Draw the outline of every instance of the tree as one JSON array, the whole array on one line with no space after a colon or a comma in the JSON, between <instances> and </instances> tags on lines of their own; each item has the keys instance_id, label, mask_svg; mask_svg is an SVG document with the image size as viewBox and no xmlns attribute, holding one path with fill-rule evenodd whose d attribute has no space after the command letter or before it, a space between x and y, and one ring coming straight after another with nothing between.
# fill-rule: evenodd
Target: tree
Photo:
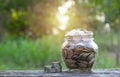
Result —
<instances>
[{"instance_id":1,"label":"tree","mask_svg":"<svg viewBox=\"0 0 120 77\"><path fill-rule=\"evenodd\" d=\"M105 19L106 17L105 22L105 23L109 23L113 26L110 26L115 30L117 30L118 26L119 23L120 25L119 17L120 19L120 13L119 15L120 11L120 5L119 4L120 0L91 0L90 3L91 4L95 5L94 6L94 9L97 11L94 13L98 14L96 13L100 14L98 13L104 13L105 15Z\"/></svg>"},{"instance_id":2,"label":"tree","mask_svg":"<svg viewBox=\"0 0 120 77\"><path fill-rule=\"evenodd\" d=\"M3 33L3 31L8 31L8 32L13 34L20 35L22 33L23 34L25 28L28 26L27 19L26 19L28 14L30 13L27 13L27 9L28 5L29 5L34 1L32 0L0 0L0 12L1 10L0 15L0 21L1 19L0 25L1 31L0 31L2 35Z\"/></svg>"},{"instance_id":3,"label":"tree","mask_svg":"<svg viewBox=\"0 0 120 77\"><path fill-rule=\"evenodd\" d=\"M29 29L27 30L27 34L31 37L35 38L38 37L43 37L41 36L52 34L53 27L56 27L58 22L57 23L56 16L56 15L58 7L61 3L61 1L57 0L45 0L41 1L42 0L38 1L39 2L33 4L33 5L29 7L29 12L33 13L32 14L31 22L30 26L31 25Z\"/></svg>"}]
</instances>

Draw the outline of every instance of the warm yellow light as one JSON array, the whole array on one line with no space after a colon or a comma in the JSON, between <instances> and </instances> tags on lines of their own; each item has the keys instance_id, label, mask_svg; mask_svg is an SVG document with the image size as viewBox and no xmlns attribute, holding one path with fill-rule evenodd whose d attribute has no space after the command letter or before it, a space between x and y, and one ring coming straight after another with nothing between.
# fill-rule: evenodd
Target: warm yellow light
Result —
<instances>
[{"instance_id":1,"label":"warm yellow light","mask_svg":"<svg viewBox=\"0 0 120 77\"><path fill-rule=\"evenodd\" d=\"M63 6L67 8L69 8L76 3L72 0L70 0L66 2Z\"/></svg>"},{"instance_id":2,"label":"warm yellow light","mask_svg":"<svg viewBox=\"0 0 120 77\"><path fill-rule=\"evenodd\" d=\"M67 25L69 18L69 16L57 15L58 17L58 19L61 25Z\"/></svg>"},{"instance_id":3,"label":"warm yellow light","mask_svg":"<svg viewBox=\"0 0 120 77\"><path fill-rule=\"evenodd\" d=\"M58 7L58 10L61 15L64 15L67 11L67 9L63 7Z\"/></svg>"},{"instance_id":4,"label":"warm yellow light","mask_svg":"<svg viewBox=\"0 0 120 77\"><path fill-rule=\"evenodd\" d=\"M72 0L69 0L62 5L58 7L58 11L57 18L59 22L59 24L58 28L62 30L65 30L68 23L70 17L67 15L65 14L67 13L69 8L76 3Z\"/></svg>"},{"instance_id":5,"label":"warm yellow light","mask_svg":"<svg viewBox=\"0 0 120 77\"><path fill-rule=\"evenodd\" d=\"M60 32L55 28L53 28L53 34L56 35Z\"/></svg>"},{"instance_id":6,"label":"warm yellow light","mask_svg":"<svg viewBox=\"0 0 120 77\"><path fill-rule=\"evenodd\" d=\"M66 29L66 25L63 25L59 26L59 29L64 30Z\"/></svg>"},{"instance_id":7,"label":"warm yellow light","mask_svg":"<svg viewBox=\"0 0 120 77\"><path fill-rule=\"evenodd\" d=\"M68 10L71 6L75 4L75 2L71 0L70 0L66 2L61 6L57 8L59 9L58 10L61 15L64 15Z\"/></svg>"}]
</instances>

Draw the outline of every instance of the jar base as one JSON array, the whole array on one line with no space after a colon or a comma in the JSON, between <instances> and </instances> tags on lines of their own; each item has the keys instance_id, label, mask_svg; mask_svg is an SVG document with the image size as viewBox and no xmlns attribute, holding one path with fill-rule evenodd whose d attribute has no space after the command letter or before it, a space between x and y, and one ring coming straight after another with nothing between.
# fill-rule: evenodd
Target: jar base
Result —
<instances>
[{"instance_id":1,"label":"jar base","mask_svg":"<svg viewBox=\"0 0 120 77\"><path fill-rule=\"evenodd\" d=\"M91 73L93 71L90 69L70 69L67 71L71 72L80 73L86 72L84 73Z\"/></svg>"}]
</instances>

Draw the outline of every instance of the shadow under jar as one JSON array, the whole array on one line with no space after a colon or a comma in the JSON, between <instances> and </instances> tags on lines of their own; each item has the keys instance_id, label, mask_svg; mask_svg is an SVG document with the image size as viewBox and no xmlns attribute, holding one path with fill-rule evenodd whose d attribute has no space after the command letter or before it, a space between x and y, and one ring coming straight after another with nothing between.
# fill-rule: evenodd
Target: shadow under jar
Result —
<instances>
[{"instance_id":1,"label":"shadow under jar","mask_svg":"<svg viewBox=\"0 0 120 77\"><path fill-rule=\"evenodd\" d=\"M65 37L66 37L61 49L62 57L64 62L68 69L69 68L70 70L74 70L87 71L91 71L92 68L95 62L97 53L98 51L98 47L96 43L94 41L93 36L93 32L81 29L76 29L74 30L69 31L71 32L66 33Z\"/></svg>"}]
</instances>

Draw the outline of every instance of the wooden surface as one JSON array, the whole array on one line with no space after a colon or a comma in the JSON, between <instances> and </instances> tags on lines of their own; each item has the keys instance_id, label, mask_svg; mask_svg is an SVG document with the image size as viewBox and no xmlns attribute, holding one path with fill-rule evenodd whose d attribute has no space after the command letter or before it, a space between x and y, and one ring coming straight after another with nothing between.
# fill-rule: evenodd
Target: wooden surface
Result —
<instances>
[{"instance_id":1,"label":"wooden surface","mask_svg":"<svg viewBox=\"0 0 120 77\"><path fill-rule=\"evenodd\" d=\"M85 73L76 72L72 72L64 71L60 73L46 73L42 70L14 70L0 71L0 77L2 76L6 77L9 76L13 77L11 76L24 77L22 76L26 77L30 76L28 77L120 77L120 68L116 68L118 69L96 69L92 70L92 72L87 73L83 72Z\"/></svg>"}]
</instances>

